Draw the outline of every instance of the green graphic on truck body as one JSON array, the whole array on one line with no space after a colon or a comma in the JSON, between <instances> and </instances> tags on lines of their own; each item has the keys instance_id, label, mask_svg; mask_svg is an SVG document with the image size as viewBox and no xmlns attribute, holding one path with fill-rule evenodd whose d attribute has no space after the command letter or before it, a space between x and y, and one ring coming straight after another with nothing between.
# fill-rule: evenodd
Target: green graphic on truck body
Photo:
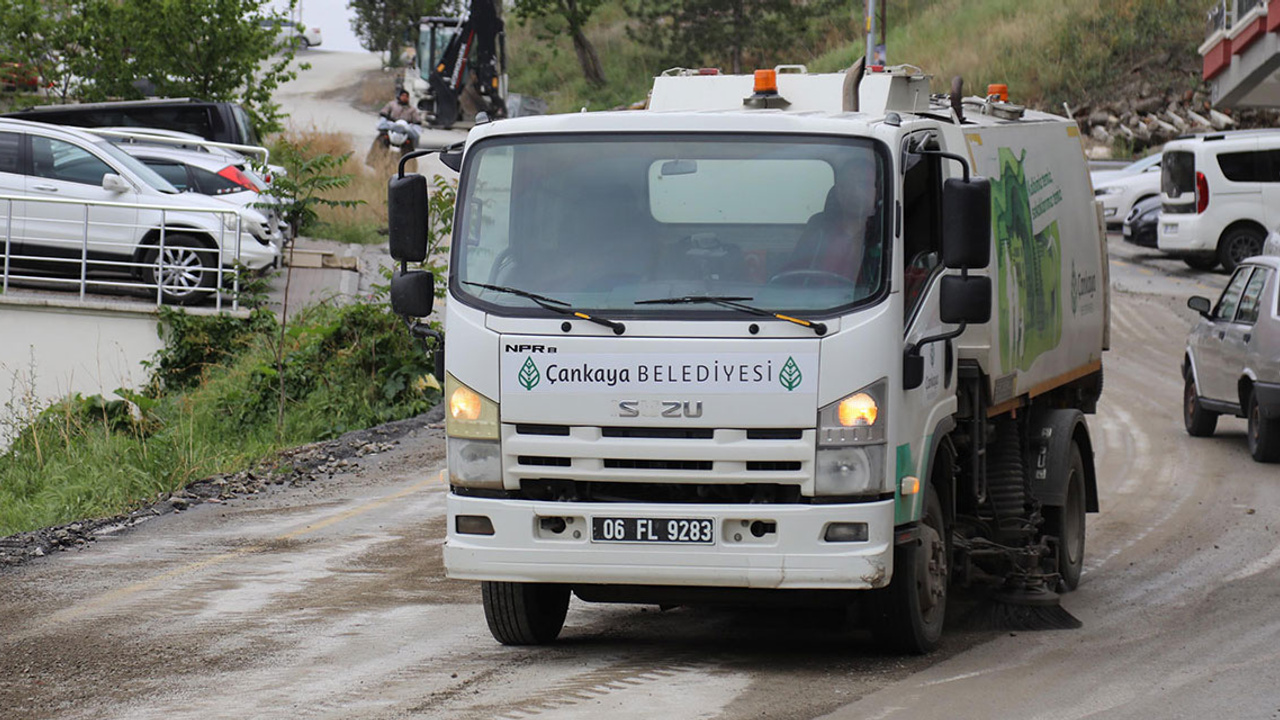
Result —
<instances>
[{"instance_id":1,"label":"green graphic on truck body","mask_svg":"<svg viewBox=\"0 0 1280 720\"><path fill-rule=\"evenodd\" d=\"M1057 219L1053 220L1039 233L1033 232L1033 221L1061 202L1061 191L1057 189L1049 171L1029 183L1024 170L1025 148L1019 157L1009 148L998 148L999 177L992 179L992 219L999 273L997 295L999 332L1002 371L1029 370L1039 356L1056 348L1062 338L1061 243Z\"/></svg>"}]
</instances>

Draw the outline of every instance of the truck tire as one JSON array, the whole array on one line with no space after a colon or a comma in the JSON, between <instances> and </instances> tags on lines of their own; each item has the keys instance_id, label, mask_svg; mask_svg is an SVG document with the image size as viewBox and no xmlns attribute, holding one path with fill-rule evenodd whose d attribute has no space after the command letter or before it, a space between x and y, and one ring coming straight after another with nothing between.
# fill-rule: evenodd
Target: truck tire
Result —
<instances>
[{"instance_id":1,"label":"truck tire","mask_svg":"<svg viewBox=\"0 0 1280 720\"><path fill-rule=\"evenodd\" d=\"M1045 534L1057 537L1057 564L1062 583L1067 591L1077 589L1082 572L1086 529L1085 521L1086 509L1085 480L1086 475L1083 456L1076 442L1072 441L1070 451L1065 504L1061 507L1045 506Z\"/></svg>"},{"instance_id":2,"label":"truck tire","mask_svg":"<svg viewBox=\"0 0 1280 720\"><path fill-rule=\"evenodd\" d=\"M1258 230L1250 227L1237 227L1225 233L1220 240L1218 248L1218 258L1227 273L1234 272L1238 264L1245 259L1261 254L1265 238L1264 234Z\"/></svg>"},{"instance_id":3,"label":"truck tire","mask_svg":"<svg viewBox=\"0 0 1280 720\"><path fill-rule=\"evenodd\" d=\"M1270 463L1280 462L1280 418L1266 418L1261 415L1260 407L1257 401L1256 393L1250 391L1248 406L1248 424L1247 435L1249 451L1256 462Z\"/></svg>"},{"instance_id":4,"label":"truck tire","mask_svg":"<svg viewBox=\"0 0 1280 720\"><path fill-rule=\"evenodd\" d=\"M1200 402L1194 376L1189 370L1186 375L1183 403L1184 423L1187 433L1194 437L1207 437L1212 436L1216 428L1219 414L1215 412L1204 409Z\"/></svg>"},{"instance_id":5,"label":"truck tire","mask_svg":"<svg viewBox=\"0 0 1280 720\"><path fill-rule=\"evenodd\" d=\"M919 527L921 535L916 541L896 546L894 553L894 572L889 587L877 592L878 610L874 632L879 641L893 651L911 654L925 654L935 649L940 642L945 618L950 574L948 543L948 529L938 495L931 482L926 491L924 513Z\"/></svg>"},{"instance_id":6,"label":"truck tire","mask_svg":"<svg viewBox=\"0 0 1280 720\"><path fill-rule=\"evenodd\" d=\"M482 596L486 619L493 637L504 645L538 645L547 644L555 640L563 627L568 608L570 591L568 586L542 583L482 582Z\"/></svg>"}]
</instances>

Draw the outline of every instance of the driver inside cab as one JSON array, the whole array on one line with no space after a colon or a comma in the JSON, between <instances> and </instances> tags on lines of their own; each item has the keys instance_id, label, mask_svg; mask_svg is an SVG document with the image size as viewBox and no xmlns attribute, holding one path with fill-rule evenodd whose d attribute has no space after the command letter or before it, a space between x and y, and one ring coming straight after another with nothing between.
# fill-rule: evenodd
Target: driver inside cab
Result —
<instances>
[{"instance_id":1,"label":"driver inside cab","mask_svg":"<svg viewBox=\"0 0 1280 720\"><path fill-rule=\"evenodd\" d=\"M860 288L874 287L879 280L880 264L880 205L877 160L873 153L865 153L834 166L834 182L826 197L824 209L809 219L789 259L775 278L780 281L803 285L841 285L841 280Z\"/></svg>"}]
</instances>

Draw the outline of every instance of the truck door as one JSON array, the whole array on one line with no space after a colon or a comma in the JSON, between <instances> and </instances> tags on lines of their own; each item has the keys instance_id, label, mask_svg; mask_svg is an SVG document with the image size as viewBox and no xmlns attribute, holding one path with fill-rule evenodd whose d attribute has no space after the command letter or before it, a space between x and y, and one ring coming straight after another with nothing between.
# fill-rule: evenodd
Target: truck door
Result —
<instances>
[{"instance_id":1,"label":"truck door","mask_svg":"<svg viewBox=\"0 0 1280 720\"><path fill-rule=\"evenodd\" d=\"M904 313L905 343L914 343L927 336L953 329L939 320L939 279L942 273L941 256L941 196L944 166L939 156L913 153L913 149L941 150L936 132L924 131L910 134L903 145L900 199L901 209L895 208L896 217L901 218L901 251L895 259L895 292L901 292ZM927 482L925 475L936 439L933 435L940 421L954 412L954 352L950 341L928 344L920 350L924 360L924 379L920 386L906 391L902 408L905 433L896 449L898 479L910 475ZM920 517L920 494L911 508L899 504L897 524Z\"/></svg>"}]
</instances>

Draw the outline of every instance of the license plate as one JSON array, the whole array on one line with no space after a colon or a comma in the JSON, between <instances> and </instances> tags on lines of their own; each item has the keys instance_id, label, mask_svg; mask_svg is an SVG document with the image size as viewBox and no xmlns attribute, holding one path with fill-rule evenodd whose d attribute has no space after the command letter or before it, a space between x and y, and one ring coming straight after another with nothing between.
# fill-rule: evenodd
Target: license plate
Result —
<instances>
[{"instance_id":1,"label":"license plate","mask_svg":"<svg viewBox=\"0 0 1280 720\"><path fill-rule=\"evenodd\" d=\"M599 542L662 543L687 544L715 544L713 519L608 517L593 517L592 522L592 541Z\"/></svg>"},{"instance_id":2,"label":"license plate","mask_svg":"<svg viewBox=\"0 0 1280 720\"><path fill-rule=\"evenodd\" d=\"M1177 234L1178 229L1177 225L1170 224L1166 224L1162 227L1164 234L1168 235Z\"/></svg>"},{"instance_id":3,"label":"license plate","mask_svg":"<svg viewBox=\"0 0 1280 720\"><path fill-rule=\"evenodd\" d=\"M1126 224L1122 227L1122 232L1124 236L1130 236L1132 233L1132 229L1130 225Z\"/></svg>"}]
</instances>

